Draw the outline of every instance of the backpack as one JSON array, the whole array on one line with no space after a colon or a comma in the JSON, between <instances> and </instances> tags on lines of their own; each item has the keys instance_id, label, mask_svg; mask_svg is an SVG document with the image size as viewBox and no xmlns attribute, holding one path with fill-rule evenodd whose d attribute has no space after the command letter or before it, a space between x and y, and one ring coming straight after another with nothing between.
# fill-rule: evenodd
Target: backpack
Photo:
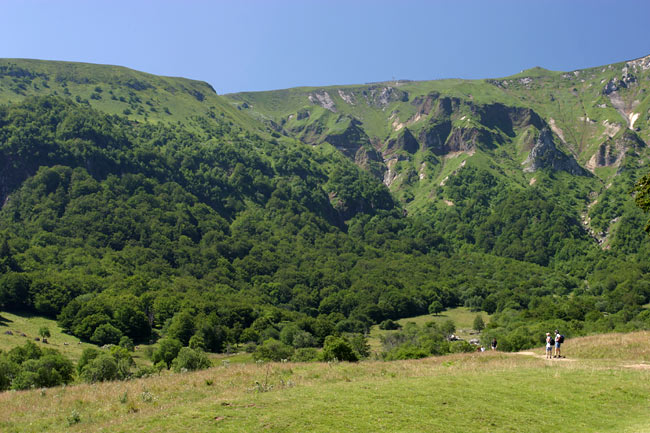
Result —
<instances>
[{"instance_id":1,"label":"backpack","mask_svg":"<svg viewBox=\"0 0 650 433\"><path fill-rule=\"evenodd\" d=\"M558 343L562 344L564 341L564 336L562 335L560 335L558 341Z\"/></svg>"}]
</instances>

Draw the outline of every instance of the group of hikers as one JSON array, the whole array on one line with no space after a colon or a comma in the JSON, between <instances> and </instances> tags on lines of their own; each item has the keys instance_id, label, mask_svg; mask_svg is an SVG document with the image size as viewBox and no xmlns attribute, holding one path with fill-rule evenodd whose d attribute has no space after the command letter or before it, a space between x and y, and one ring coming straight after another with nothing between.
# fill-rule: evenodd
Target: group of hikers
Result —
<instances>
[{"instance_id":1,"label":"group of hikers","mask_svg":"<svg viewBox=\"0 0 650 433\"><path fill-rule=\"evenodd\" d=\"M559 333L559 330L555 329L555 335L553 336L548 331L546 334L546 359L557 358L561 358L561 345L564 341L564 336Z\"/></svg>"}]
</instances>

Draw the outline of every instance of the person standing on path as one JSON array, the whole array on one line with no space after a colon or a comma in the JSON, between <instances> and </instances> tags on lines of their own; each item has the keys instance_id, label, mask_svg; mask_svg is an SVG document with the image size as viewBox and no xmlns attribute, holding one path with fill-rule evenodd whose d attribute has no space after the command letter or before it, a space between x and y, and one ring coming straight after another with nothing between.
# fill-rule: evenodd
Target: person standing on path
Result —
<instances>
[{"instance_id":1,"label":"person standing on path","mask_svg":"<svg viewBox=\"0 0 650 433\"><path fill-rule=\"evenodd\" d=\"M561 336L558 329L555 330L554 343L555 348L554 357L556 358L560 358L561 351L560 346L561 348Z\"/></svg>"},{"instance_id":2,"label":"person standing on path","mask_svg":"<svg viewBox=\"0 0 650 433\"><path fill-rule=\"evenodd\" d=\"M546 335L546 359L550 359L552 358L552 354L553 342L554 341L549 332L547 332Z\"/></svg>"},{"instance_id":3,"label":"person standing on path","mask_svg":"<svg viewBox=\"0 0 650 433\"><path fill-rule=\"evenodd\" d=\"M492 342L491 343L491 350L495 351L497 348L497 342L496 338L493 338Z\"/></svg>"}]
</instances>

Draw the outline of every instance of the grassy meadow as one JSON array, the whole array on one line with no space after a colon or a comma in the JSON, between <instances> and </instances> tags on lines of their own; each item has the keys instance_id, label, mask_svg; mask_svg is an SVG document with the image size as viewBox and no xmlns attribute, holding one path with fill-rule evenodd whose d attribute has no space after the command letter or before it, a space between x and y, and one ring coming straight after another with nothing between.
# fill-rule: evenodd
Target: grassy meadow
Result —
<instances>
[{"instance_id":1,"label":"grassy meadow","mask_svg":"<svg viewBox=\"0 0 650 433\"><path fill-rule=\"evenodd\" d=\"M473 323L476 316L480 315L487 326L490 320L490 315L484 312L472 312L468 307L459 307L446 310L436 316L429 314L396 320L402 327L411 321L420 327L430 322L442 323L448 320L452 320L455 324L457 329L456 334L464 339L480 338L480 334L475 334L473 328ZM373 325L370 331L368 342L372 351L378 353L381 349L381 336L389 334L397 331L385 330L381 330L378 325Z\"/></svg>"},{"instance_id":2,"label":"grassy meadow","mask_svg":"<svg viewBox=\"0 0 650 433\"><path fill-rule=\"evenodd\" d=\"M650 432L650 363L646 362L650 332L614 334L566 341L565 347L570 356L567 360L547 360L529 354L541 353L541 348L528 354L484 353L461 354L413 361L344 363L311 363L225 364L195 373L169 374L125 382L115 382L96 385L79 385L41 390L0 393L0 432L123 432L146 431L166 432L189 431L214 432L376 432L382 431L399 432ZM605 360L590 354L606 346L614 348Z\"/></svg>"}]
</instances>

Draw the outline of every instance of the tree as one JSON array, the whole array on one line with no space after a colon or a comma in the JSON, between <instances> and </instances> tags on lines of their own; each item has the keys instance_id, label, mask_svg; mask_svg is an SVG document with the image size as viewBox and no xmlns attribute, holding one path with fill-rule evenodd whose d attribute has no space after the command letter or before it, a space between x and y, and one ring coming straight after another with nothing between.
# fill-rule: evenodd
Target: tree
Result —
<instances>
[{"instance_id":1,"label":"tree","mask_svg":"<svg viewBox=\"0 0 650 433\"><path fill-rule=\"evenodd\" d=\"M211 363L205 352L187 347L182 347L177 356L172 363L172 367L175 372L179 372L183 370L192 371L204 369L211 367Z\"/></svg>"},{"instance_id":2,"label":"tree","mask_svg":"<svg viewBox=\"0 0 650 433\"><path fill-rule=\"evenodd\" d=\"M477 315L474 320L473 324L473 328L477 331L480 332L485 328L485 324L481 315Z\"/></svg>"},{"instance_id":3,"label":"tree","mask_svg":"<svg viewBox=\"0 0 650 433\"><path fill-rule=\"evenodd\" d=\"M440 301L433 301L429 306L428 310L430 314L434 315L438 315L445 309Z\"/></svg>"},{"instance_id":4,"label":"tree","mask_svg":"<svg viewBox=\"0 0 650 433\"><path fill-rule=\"evenodd\" d=\"M273 361L280 361L284 359L290 359L294 351L293 347L287 345L275 339L271 338L268 339L258 346L253 354L253 358L256 360Z\"/></svg>"},{"instance_id":5,"label":"tree","mask_svg":"<svg viewBox=\"0 0 650 433\"><path fill-rule=\"evenodd\" d=\"M93 342L99 345L112 344L118 344L122 336L122 332L118 329L109 323L105 323L97 327L94 332L90 339Z\"/></svg>"},{"instance_id":6,"label":"tree","mask_svg":"<svg viewBox=\"0 0 650 433\"><path fill-rule=\"evenodd\" d=\"M340 361L357 362L358 358L349 341L344 337L327 336L325 340L322 355L323 361L332 361L336 360Z\"/></svg>"},{"instance_id":7,"label":"tree","mask_svg":"<svg viewBox=\"0 0 650 433\"><path fill-rule=\"evenodd\" d=\"M175 339L169 338L165 338L161 340L160 339L158 347L152 354L152 363L157 364L160 362L164 362L169 369L173 361L177 356L182 346L181 342Z\"/></svg>"},{"instance_id":8,"label":"tree","mask_svg":"<svg viewBox=\"0 0 650 433\"><path fill-rule=\"evenodd\" d=\"M455 333L456 329L455 323L451 320L446 320L441 324L440 328L443 333L448 337Z\"/></svg>"},{"instance_id":9,"label":"tree","mask_svg":"<svg viewBox=\"0 0 650 433\"><path fill-rule=\"evenodd\" d=\"M50 337L51 335L49 328L47 326L43 326L41 327L40 327L38 332L41 338L45 339Z\"/></svg>"},{"instance_id":10,"label":"tree","mask_svg":"<svg viewBox=\"0 0 650 433\"><path fill-rule=\"evenodd\" d=\"M636 193L635 201L637 206L641 208L645 213L650 212L650 174L645 176L636 184L634 189ZM645 226L645 230L650 233L650 221L648 221Z\"/></svg>"}]
</instances>

